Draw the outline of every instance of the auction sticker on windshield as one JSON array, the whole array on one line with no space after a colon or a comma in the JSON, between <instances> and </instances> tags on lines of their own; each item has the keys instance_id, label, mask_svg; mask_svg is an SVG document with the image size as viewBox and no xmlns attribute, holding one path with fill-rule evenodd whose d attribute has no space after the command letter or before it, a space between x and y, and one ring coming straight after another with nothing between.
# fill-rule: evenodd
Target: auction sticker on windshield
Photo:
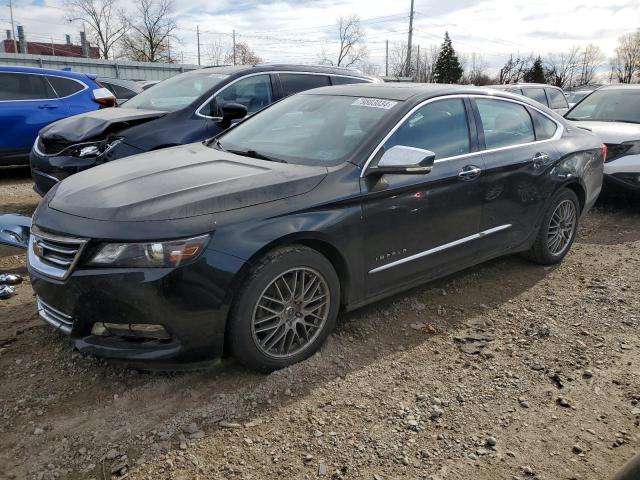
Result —
<instances>
[{"instance_id":1,"label":"auction sticker on windshield","mask_svg":"<svg viewBox=\"0 0 640 480\"><path fill-rule=\"evenodd\" d=\"M359 98L351 105L356 106L362 106L369 107L386 109L386 110L390 109L397 104L397 102L388 100L373 98Z\"/></svg>"}]
</instances>

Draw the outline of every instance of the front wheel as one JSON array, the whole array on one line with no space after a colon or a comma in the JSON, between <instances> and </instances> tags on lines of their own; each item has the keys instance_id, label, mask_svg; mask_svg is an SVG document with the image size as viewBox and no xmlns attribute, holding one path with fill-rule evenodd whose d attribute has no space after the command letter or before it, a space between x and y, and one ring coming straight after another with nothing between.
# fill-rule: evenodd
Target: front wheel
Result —
<instances>
[{"instance_id":1,"label":"front wheel","mask_svg":"<svg viewBox=\"0 0 640 480\"><path fill-rule=\"evenodd\" d=\"M565 188L555 195L545 215L537 237L532 247L525 255L531 260L544 265L552 265L561 262L570 249L577 233L579 214L579 202L577 196L572 190Z\"/></svg>"},{"instance_id":2,"label":"front wheel","mask_svg":"<svg viewBox=\"0 0 640 480\"><path fill-rule=\"evenodd\" d=\"M252 369L268 372L282 368L306 359L318 350L335 326L340 303L340 289L338 276L330 262L318 252L307 247L294 245L276 249L266 254L254 268L238 293L231 312L228 338L233 355L242 363Z\"/></svg>"}]
</instances>

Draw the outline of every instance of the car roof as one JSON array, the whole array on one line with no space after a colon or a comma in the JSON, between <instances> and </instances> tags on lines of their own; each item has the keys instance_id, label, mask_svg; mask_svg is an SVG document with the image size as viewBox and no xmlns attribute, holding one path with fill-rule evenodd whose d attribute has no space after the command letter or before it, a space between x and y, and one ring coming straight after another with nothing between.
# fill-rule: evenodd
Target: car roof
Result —
<instances>
[{"instance_id":1,"label":"car roof","mask_svg":"<svg viewBox=\"0 0 640 480\"><path fill-rule=\"evenodd\" d=\"M15 72L24 73L45 74L72 78L82 80L93 79L97 76L84 73L68 71L68 70L47 69L41 68L6 65L0 65L0 72Z\"/></svg>"},{"instance_id":2,"label":"car roof","mask_svg":"<svg viewBox=\"0 0 640 480\"><path fill-rule=\"evenodd\" d=\"M544 84L540 83L536 83L518 82L520 83L507 84L503 84L487 85L488 88L501 89L515 88L522 87L535 87L548 88L561 89L560 87L553 85Z\"/></svg>"},{"instance_id":3,"label":"car roof","mask_svg":"<svg viewBox=\"0 0 640 480\"><path fill-rule=\"evenodd\" d=\"M623 89L627 89L636 90L640 89L640 84L612 84L610 85L606 85L599 88L597 89L600 90L604 90Z\"/></svg>"},{"instance_id":4,"label":"car roof","mask_svg":"<svg viewBox=\"0 0 640 480\"><path fill-rule=\"evenodd\" d=\"M321 73L335 75L349 76L372 79L377 78L372 76L363 74L356 70L346 68L329 66L315 65L283 64L260 64L255 66L249 65L237 65L213 66L191 71L185 73L197 75L216 73L231 75L241 73L248 73L272 71L285 71L300 72Z\"/></svg>"},{"instance_id":5,"label":"car roof","mask_svg":"<svg viewBox=\"0 0 640 480\"><path fill-rule=\"evenodd\" d=\"M459 94L467 94L484 95L518 100L520 102L527 101L525 97L484 87L446 84L406 83L360 83L318 88L300 93L303 94L340 95L347 96L380 98L390 100L403 101L412 99L421 100L439 96Z\"/></svg>"}]
</instances>

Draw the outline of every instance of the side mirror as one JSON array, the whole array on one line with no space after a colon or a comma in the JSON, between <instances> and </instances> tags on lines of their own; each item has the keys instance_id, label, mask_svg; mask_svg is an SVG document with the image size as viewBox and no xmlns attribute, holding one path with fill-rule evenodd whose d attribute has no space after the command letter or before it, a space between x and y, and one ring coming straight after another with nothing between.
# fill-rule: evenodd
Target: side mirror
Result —
<instances>
[{"instance_id":1,"label":"side mirror","mask_svg":"<svg viewBox=\"0 0 640 480\"><path fill-rule=\"evenodd\" d=\"M0 244L23 249L27 249L29 240L31 225L31 218L26 216L13 214L7 214L3 215L0 215Z\"/></svg>"},{"instance_id":2,"label":"side mirror","mask_svg":"<svg viewBox=\"0 0 640 480\"><path fill-rule=\"evenodd\" d=\"M220 124L224 129L229 128L233 120L242 119L247 115L247 109L244 105L237 103L227 103L222 107L223 115Z\"/></svg>"},{"instance_id":3,"label":"side mirror","mask_svg":"<svg viewBox=\"0 0 640 480\"><path fill-rule=\"evenodd\" d=\"M375 167L371 168L371 172L391 174L424 174L428 173L432 170L435 159L435 153L431 151L418 148L399 145L397 145L385 151Z\"/></svg>"}]
</instances>

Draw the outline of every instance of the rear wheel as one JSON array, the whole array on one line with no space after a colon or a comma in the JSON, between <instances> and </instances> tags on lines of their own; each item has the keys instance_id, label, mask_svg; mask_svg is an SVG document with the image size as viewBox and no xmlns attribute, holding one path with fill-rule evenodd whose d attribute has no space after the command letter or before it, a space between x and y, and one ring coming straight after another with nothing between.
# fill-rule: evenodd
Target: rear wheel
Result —
<instances>
[{"instance_id":1,"label":"rear wheel","mask_svg":"<svg viewBox=\"0 0 640 480\"><path fill-rule=\"evenodd\" d=\"M265 255L241 287L231 312L228 340L234 355L240 362L253 369L264 371L276 370L298 362L307 358L317 351L334 328L340 303L339 279L331 263L319 252L303 246L289 246L274 250Z\"/></svg>"},{"instance_id":2,"label":"rear wheel","mask_svg":"<svg viewBox=\"0 0 640 480\"><path fill-rule=\"evenodd\" d=\"M579 202L575 193L571 190L565 188L555 195L545 215L538 235L532 247L526 255L531 260L544 265L558 264L568 253L577 233L579 214Z\"/></svg>"}]
</instances>

